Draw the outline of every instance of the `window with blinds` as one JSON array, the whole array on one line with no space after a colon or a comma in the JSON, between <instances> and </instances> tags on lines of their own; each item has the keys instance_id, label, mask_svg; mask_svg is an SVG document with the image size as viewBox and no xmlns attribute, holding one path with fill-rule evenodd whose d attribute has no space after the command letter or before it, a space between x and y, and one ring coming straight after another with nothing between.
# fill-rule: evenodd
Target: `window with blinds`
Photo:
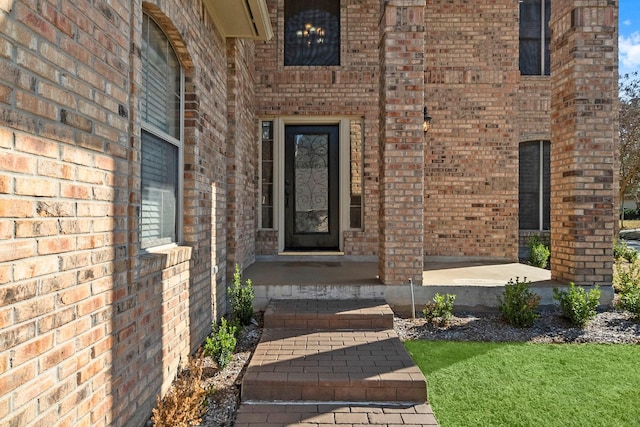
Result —
<instances>
[{"instance_id":1,"label":"window with blinds","mask_svg":"<svg viewBox=\"0 0 640 427\"><path fill-rule=\"evenodd\" d=\"M550 230L550 141L530 141L521 143L519 147L519 229L524 230Z\"/></svg>"},{"instance_id":2,"label":"window with blinds","mask_svg":"<svg viewBox=\"0 0 640 427\"><path fill-rule=\"evenodd\" d=\"M181 191L180 178L182 151L182 74L178 59L167 38L159 27L146 13L143 20L142 69L141 113L143 131L141 137L141 191L140 232L141 248L147 248L177 242L179 238L180 207Z\"/></svg>"},{"instance_id":3,"label":"window with blinds","mask_svg":"<svg viewBox=\"0 0 640 427\"><path fill-rule=\"evenodd\" d=\"M520 8L519 16L520 26L519 46L520 50L519 57L519 64L521 75L550 75L550 54L549 47L551 36L549 25L551 9L551 0L521 0L519 4Z\"/></svg>"}]
</instances>

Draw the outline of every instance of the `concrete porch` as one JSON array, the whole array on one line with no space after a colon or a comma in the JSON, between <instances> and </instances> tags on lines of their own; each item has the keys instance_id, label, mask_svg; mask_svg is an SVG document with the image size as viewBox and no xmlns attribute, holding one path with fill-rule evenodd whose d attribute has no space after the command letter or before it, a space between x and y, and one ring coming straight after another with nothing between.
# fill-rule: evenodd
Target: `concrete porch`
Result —
<instances>
[{"instance_id":1,"label":"concrete porch","mask_svg":"<svg viewBox=\"0 0 640 427\"><path fill-rule=\"evenodd\" d=\"M396 313L406 315L411 313L411 285L384 286L378 278L378 263L373 259L355 260L337 256L314 255L281 257L274 260L259 260L244 270L243 279L252 279L255 292L254 308L263 311L271 299L384 299ZM562 283L552 280L550 271L519 263L501 262L481 260L438 259L426 261L423 273L423 286L413 286L415 306L418 312L436 294L456 294L455 309L465 311L489 311L497 309L498 297L503 293L505 284L511 279L525 278L531 282L531 289L541 296L540 307L557 305L553 298L553 287L564 287ZM608 306L613 298L613 287L601 288L601 305Z\"/></svg>"}]
</instances>

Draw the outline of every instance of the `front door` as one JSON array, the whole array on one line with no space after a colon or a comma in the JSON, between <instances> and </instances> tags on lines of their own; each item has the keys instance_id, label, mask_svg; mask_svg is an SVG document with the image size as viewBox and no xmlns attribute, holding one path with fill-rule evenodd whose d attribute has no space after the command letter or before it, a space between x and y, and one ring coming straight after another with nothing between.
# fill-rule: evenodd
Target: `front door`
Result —
<instances>
[{"instance_id":1,"label":"front door","mask_svg":"<svg viewBox=\"0 0 640 427\"><path fill-rule=\"evenodd\" d=\"M285 231L285 250L339 250L339 125L286 125L285 130L285 189L284 193Z\"/></svg>"}]
</instances>

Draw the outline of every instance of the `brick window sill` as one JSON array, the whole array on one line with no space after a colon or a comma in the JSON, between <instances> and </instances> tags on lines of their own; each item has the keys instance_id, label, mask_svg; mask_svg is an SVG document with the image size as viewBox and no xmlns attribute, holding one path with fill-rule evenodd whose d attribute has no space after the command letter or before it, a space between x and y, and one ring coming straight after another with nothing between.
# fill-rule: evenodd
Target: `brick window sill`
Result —
<instances>
[{"instance_id":1,"label":"brick window sill","mask_svg":"<svg viewBox=\"0 0 640 427\"><path fill-rule=\"evenodd\" d=\"M192 247L188 246L171 246L155 250L152 250L141 255L139 259L140 265L140 277L143 277L149 274L155 273L191 260L192 251Z\"/></svg>"}]
</instances>

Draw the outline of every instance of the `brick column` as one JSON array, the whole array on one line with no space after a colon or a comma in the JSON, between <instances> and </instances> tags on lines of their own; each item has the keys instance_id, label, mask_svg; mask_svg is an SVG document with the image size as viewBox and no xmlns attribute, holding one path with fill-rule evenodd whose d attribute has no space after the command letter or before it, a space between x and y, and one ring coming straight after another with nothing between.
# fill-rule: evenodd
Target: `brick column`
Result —
<instances>
[{"instance_id":1,"label":"brick column","mask_svg":"<svg viewBox=\"0 0 640 427\"><path fill-rule=\"evenodd\" d=\"M424 226L423 222L424 184L424 134L422 129L424 96L424 51L425 29L424 18L425 0L382 0L382 18L380 22L380 62L381 66L380 107L380 228L379 271L382 282L387 285L408 283L410 278L417 284L422 284Z\"/></svg>"},{"instance_id":2,"label":"brick column","mask_svg":"<svg viewBox=\"0 0 640 427\"><path fill-rule=\"evenodd\" d=\"M551 77L552 85L551 195L551 269L553 278L563 282L572 281L579 285L599 285L610 286L612 281L612 242L616 217L614 202L618 184L616 155L618 138L617 115L617 2L608 0L553 0L552 7Z\"/></svg>"}]
</instances>

